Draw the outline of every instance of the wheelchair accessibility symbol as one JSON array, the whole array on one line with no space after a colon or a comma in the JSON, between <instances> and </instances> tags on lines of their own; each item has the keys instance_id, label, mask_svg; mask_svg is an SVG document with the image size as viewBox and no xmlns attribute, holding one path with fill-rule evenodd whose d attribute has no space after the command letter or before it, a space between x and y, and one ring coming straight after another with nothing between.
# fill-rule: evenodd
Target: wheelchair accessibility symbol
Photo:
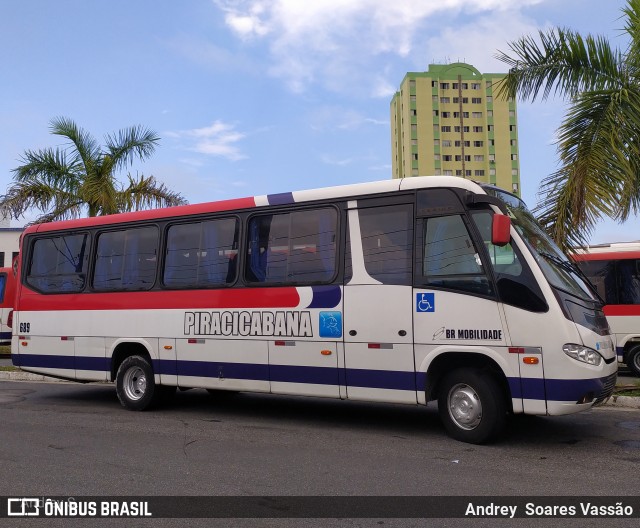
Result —
<instances>
[{"instance_id":1,"label":"wheelchair accessibility symbol","mask_svg":"<svg viewBox=\"0 0 640 528\"><path fill-rule=\"evenodd\" d=\"M417 293L416 296L416 312L435 312L435 293Z\"/></svg>"}]
</instances>

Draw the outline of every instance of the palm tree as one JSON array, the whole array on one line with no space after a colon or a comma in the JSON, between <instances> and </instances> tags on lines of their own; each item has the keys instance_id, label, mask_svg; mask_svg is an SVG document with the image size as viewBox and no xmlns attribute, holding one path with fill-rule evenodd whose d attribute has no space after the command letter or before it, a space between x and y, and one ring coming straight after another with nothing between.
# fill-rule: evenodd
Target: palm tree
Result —
<instances>
[{"instance_id":1,"label":"palm tree","mask_svg":"<svg viewBox=\"0 0 640 528\"><path fill-rule=\"evenodd\" d=\"M499 88L498 95L516 97L533 101L540 95L543 101L553 93L569 100L569 108L558 130L557 144L560 168L543 179L540 190L542 198L535 211L541 222L558 244L566 249L572 245L583 245L599 219L609 217L623 222L640 209L640 0L628 0L623 10L624 32L629 39L629 46L624 50L613 49L605 37L588 35L584 37L572 30L557 28L539 32L538 39L528 35L508 44L513 55L498 51L497 58L509 65L510 70Z\"/></svg>"},{"instance_id":2,"label":"palm tree","mask_svg":"<svg viewBox=\"0 0 640 528\"><path fill-rule=\"evenodd\" d=\"M36 151L26 150L21 159L22 164L14 170L14 182L9 188L6 195L0 198L0 208L7 209L14 218L22 217L28 209L34 208L44 212L34 223L40 223L80 217L84 214L95 216L138 210L151 207L161 207L184 204L185 200L180 194L169 190L165 185L157 182L154 177L141 175L134 177L128 174L128 186L123 186L116 178L114 173L128 167L137 158L143 160L153 153L159 138L155 133L139 126L121 130L117 135L107 136L105 149L101 148L92 136L69 119L61 117L51 120L51 133L69 139L69 148L49 148Z\"/></svg>"}]
</instances>

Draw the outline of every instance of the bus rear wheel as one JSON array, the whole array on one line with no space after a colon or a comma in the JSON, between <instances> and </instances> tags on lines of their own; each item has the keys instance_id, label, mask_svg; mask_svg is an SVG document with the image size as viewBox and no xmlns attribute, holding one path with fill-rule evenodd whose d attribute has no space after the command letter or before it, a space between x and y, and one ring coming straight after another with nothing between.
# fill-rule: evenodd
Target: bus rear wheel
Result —
<instances>
[{"instance_id":1,"label":"bus rear wheel","mask_svg":"<svg viewBox=\"0 0 640 528\"><path fill-rule=\"evenodd\" d=\"M438 408L441 419L448 434L453 438L467 443L480 444L488 442L498 437L503 431L506 424L507 411L505 398L499 385L493 376L477 369L463 368L451 372L445 376L439 389Z\"/></svg>"},{"instance_id":2,"label":"bus rear wheel","mask_svg":"<svg viewBox=\"0 0 640 528\"><path fill-rule=\"evenodd\" d=\"M116 377L116 389L119 400L122 406L130 410L141 411L146 409L156 403L161 392L160 387L155 384L153 369L150 364L144 357L135 355L126 358L121 364L118 369Z\"/></svg>"}]
</instances>

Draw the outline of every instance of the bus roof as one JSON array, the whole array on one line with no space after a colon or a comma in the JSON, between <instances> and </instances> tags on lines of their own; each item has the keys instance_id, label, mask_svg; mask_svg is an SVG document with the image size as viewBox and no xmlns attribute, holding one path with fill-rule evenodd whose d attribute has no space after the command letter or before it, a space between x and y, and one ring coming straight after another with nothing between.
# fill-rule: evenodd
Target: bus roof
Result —
<instances>
[{"instance_id":1,"label":"bus roof","mask_svg":"<svg viewBox=\"0 0 640 528\"><path fill-rule=\"evenodd\" d=\"M282 205L317 200L325 200L422 188L445 187L456 187L476 193L483 193L482 189L476 182L453 176L428 176L386 180L274 194L233 199L126 213L38 224L27 227L23 234L53 231L140 221L170 218L275 205Z\"/></svg>"}]
</instances>

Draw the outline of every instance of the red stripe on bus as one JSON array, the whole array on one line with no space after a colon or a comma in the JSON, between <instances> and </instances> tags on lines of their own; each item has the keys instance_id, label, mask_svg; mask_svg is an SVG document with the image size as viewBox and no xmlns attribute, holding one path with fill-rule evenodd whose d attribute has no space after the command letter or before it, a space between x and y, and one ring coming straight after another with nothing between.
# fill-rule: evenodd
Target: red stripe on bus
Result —
<instances>
[{"instance_id":1,"label":"red stripe on bus","mask_svg":"<svg viewBox=\"0 0 640 528\"><path fill-rule=\"evenodd\" d=\"M19 303L20 311L85 310L193 309L198 308L217 309L248 308L294 308L300 304L300 297L295 287L247 289L201 290L126 292L44 295L30 291L23 287Z\"/></svg>"},{"instance_id":2,"label":"red stripe on bus","mask_svg":"<svg viewBox=\"0 0 640 528\"><path fill-rule=\"evenodd\" d=\"M640 316L640 305L606 305L603 309L606 316Z\"/></svg>"},{"instance_id":3,"label":"red stripe on bus","mask_svg":"<svg viewBox=\"0 0 640 528\"><path fill-rule=\"evenodd\" d=\"M244 198L234 199L198 204L188 205L118 214L38 224L27 228L24 233L45 232L96 226L161 219L169 219L180 220L181 217L211 213L251 208L256 206L254 196Z\"/></svg>"},{"instance_id":4,"label":"red stripe on bus","mask_svg":"<svg viewBox=\"0 0 640 528\"><path fill-rule=\"evenodd\" d=\"M640 251L634 250L629 251L617 251L609 252L587 253L586 254L578 253L572 255L573 260L578 261L604 261L619 260L640 259Z\"/></svg>"}]
</instances>

